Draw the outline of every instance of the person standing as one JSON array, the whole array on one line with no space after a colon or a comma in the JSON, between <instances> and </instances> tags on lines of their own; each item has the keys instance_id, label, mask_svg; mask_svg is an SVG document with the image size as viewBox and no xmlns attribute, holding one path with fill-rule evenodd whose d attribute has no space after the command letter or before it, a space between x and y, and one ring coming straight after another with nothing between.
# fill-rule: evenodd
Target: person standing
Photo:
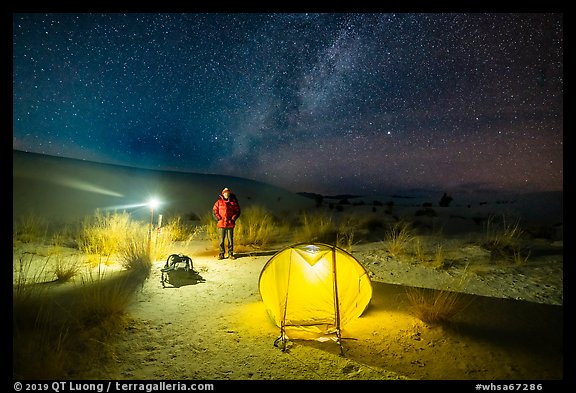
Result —
<instances>
[{"instance_id":1,"label":"person standing","mask_svg":"<svg viewBox=\"0 0 576 393\"><path fill-rule=\"evenodd\" d=\"M235 221L240 217L241 209L237 197L228 188L224 188L218 198L213 207L213 215L217 221L217 225L219 236L219 254L218 259L225 259L225 242L227 238L228 257L231 259L235 259L234 251L234 235Z\"/></svg>"}]
</instances>

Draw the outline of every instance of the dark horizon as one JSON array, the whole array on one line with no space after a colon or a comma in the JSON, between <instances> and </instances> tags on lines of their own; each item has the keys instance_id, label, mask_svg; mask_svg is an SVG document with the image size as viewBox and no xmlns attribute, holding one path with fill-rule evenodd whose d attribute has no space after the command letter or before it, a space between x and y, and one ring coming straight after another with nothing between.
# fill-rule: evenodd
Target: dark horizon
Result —
<instances>
[{"instance_id":1,"label":"dark horizon","mask_svg":"<svg viewBox=\"0 0 576 393\"><path fill-rule=\"evenodd\" d=\"M172 173L187 175L193 175L212 176L249 181L274 186L295 194L308 194L308 198L314 195L319 195L328 199L335 198L339 199L344 197L351 198L357 198L370 197L384 195L388 197L402 199L439 197L446 193L452 196L480 198L484 195L492 195L496 198L505 195L516 195L546 193L563 193L563 189L557 190L531 191L505 190L498 190L486 188L482 188L481 185L469 185L471 187L455 190L424 188L389 188L377 193L359 193L352 189L345 192L335 193L320 193L308 190L290 190L281 186L246 177L204 172L190 172L178 170L167 170L126 165L93 161L77 158L46 154L13 149L13 152L36 156L37 157L45 156L50 158L77 161L90 164L124 168L131 170Z\"/></svg>"}]
</instances>

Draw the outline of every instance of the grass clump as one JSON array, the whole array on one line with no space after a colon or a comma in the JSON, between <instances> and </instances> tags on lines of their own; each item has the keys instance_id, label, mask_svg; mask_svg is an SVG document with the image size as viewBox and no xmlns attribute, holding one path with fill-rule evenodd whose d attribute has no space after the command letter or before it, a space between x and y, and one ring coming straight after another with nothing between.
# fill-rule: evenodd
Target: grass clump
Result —
<instances>
[{"instance_id":1,"label":"grass clump","mask_svg":"<svg viewBox=\"0 0 576 393\"><path fill-rule=\"evenodd\" d=\"M393 224L386 232L385 239L387 242L387 251L393 256L398 256L404 254L407 250L410 243L414 237L412 233L412 229L410 223L404 221L400 221Z\"/></svg>"},{"instance_id":2,"label":"grass clump","mask_svg":"<svg viewBox=\"0 0 576 393\"><path fill-rule=\"evenodd\" d=\"M58 282L67 282L71 280L80 273L80 264L76 258L71 262L66 262L63 258L58 258L54 270L55 275Z\"/></svg>"},{"instance_id":3,"label":"grass clump","mask_svg":"<svg viewBox=\"0 0 576 393\"><path fill-rule=\"evenodd\" d=\"M431 325L435 325L442 324L449 321L458 313L465 309L470 304L461 293L444 290L435 290L423 288L419 288L411 287L406 290L406 294L414 314L420 320Z\"/></svg>"},{"instance_id":4,"label":"grass clump","mask_svg":"<svg viewBox=\"0 0 576 393\"><path fill-rule=\"evenodd\" d=\"M332 215L321 212L302 212L300 215L300 222L301 224L298 229L293 233L293 242L318 242L330 244L336 242L338 232Z\"/></svg>"},{"instance_id":5,"label":"grass clump","mask_svg":"<svg viewBox=\"0 0 576 393\"><path fill-rule=\"evenodd\" d=\"M118 253L127 234L131 232L131 223L128 213L103 213L97 210L93 216L85 219L79 235L78 245L80 250L86 254L90 254L108 256Z\"/></svg>"},{"instance_id":6,"label":"grass clump","mask_svg":"<svg viewBox=\"0 0 576 393\"><path fill-rule=\"evenodd\" d=\"M242 215L237 221L234 235L235 243L239 246L243 246L255 248L261 248L266 246L273 242L277 235L277 227L275 219L269 211L263 207L259 206L250 206L243 210Z\"/></svg>"},{"instance_id":7,"label":"grass clump","mask_svg":"<svg viewBox=\"0 0 576 393\"><path fill-rule=\"evenodd\" d=\"M82 276L80 282L72 286L61 287L57 282L46 282L43 275L29 275L16 278L13 288L13 377L17 379L69 379L93 368L95 364L104 364L115 357L112 341L123 329L128 319L126 311L136 290L142 285L144 278L141 270L131 269L107 274L92 271ZM26 273L26 261L21 261L22 268L17 270Z\"/></svg>"},{"instance_id":8,"label":"grass clump","mask_svg":"<svg viewBox=\"0 0 576 393\"><path fill-rule=\"evenodd\" d=\"M23 243L27 243L36 242L46 237L48 225L45 220L32 214L28 214L20 218L18 222L15 223L13 233L13 240L22 242Z\"/></svg>"},{"instance_id":9,"label":"grass clump","mask_svg":"<svg viewBox=\"0 0 576 393\"><path fill-rule=\"evenodd\" d=\"M188 241L192 240L193 235L193 231L187 226L183 222L181 216L177 216L170 219L165 226L162 226L161 233L166 234L170 241Z\"/></svg>"},{"instance_id":10,"label":"grass clump","mask_svg":"<svg viewBox=\"0 0 576 393\"><path fill-rule=\"evenodd\" d=\"M81 252L93 257L90 259L96 264L100 264L103 256L106 264L112 260L111 256L121 256L124 260L123 267L130 267L126 261L137 260L147 254L145 258L147 264L165 249L170 247L163 241L164 237L158 235L156 230L152 231L148 224L131 220L128 213L103 213L97 210L94 216L85 219L78 238L78 246ZM172 238L168 238L169 243Z\"/></svg>"},{"instance_id":11,"label":"grass clump","mask_svg":"<svg viewBox=\"0 0 576 393\"><path fill-rule=\"evenodd\" d=\"M432 267L435 269L441 269L445 267L446 265L446 261L444 251L444 249L442 245L438 244L436 247L434 255L432 261Z\"/></svg>"},{"instance_id":12,"label":"grass clump","mask_svg":"<svg viewBox=\"0 0 576 393\"><path fill-rule=\"evenodd\" d=\"M510 223L504 216L500 222L496 221L494 217L489 217L486 226L486 235L481 245L486 249L490 251L492 259L501 259L507 261L511 261L517 264L522 264L526 262L530 253L524 253L522 249L522 240L525 235L524 231L519 224L519 220Z\"/></svg>"},{"instance_id":13,"label":"grass clump","mask_svg":"<svg viewBox=\"0 0 576 393\"><path fill-rule=\"evenodd\" d=\"M145 278L149 276L152 265L152 260L151 255L145 242L132 239L132 241L126 242L120 254L122 266L127 270L140 274Z\"/></svg>"}]
</instances>

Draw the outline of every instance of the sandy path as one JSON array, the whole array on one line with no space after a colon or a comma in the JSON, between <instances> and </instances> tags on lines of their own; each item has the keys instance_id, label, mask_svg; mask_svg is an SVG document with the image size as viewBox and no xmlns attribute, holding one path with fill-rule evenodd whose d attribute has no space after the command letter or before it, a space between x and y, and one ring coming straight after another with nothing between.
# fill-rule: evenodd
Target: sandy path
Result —
<instances>
[{"instance_id":1,"label":"sandy path","mask_svg":"<svg viewBox=\"0 0 576 393\"><path fill-rule=\"evenodd\" d=\"M206 379L210 380L231 379L381 379L398 378L394 373L383 370L362 367L352 360L302 345L292 347L288 354L273 346L274 341L279 334L279 329L269 320L258 292L258 277L269 256L249 257L219 261L211 256L193 257L194 267L206 281L191 285L162 288L160 278L163 262L156 263L149 279L145 284L130 312L134 319L118 347L118 362L105 370L97 370L92 377L118 379Z\"/></svg>"}]
</instances>

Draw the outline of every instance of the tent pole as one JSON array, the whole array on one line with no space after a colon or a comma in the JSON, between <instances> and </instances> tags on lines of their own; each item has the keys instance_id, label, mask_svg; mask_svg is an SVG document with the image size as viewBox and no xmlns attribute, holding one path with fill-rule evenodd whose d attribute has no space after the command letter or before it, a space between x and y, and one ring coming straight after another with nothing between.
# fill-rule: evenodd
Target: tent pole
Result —
<instances>
[{"instance_id":1,"label":"tent pole","mask_svg":"<svg viewBox=\"0 0 576 393\"><path fill-rule=\"evenodd\" d=\"M281 325L280 337L275 341L274 345L277 346L278 340L281 339L282 341L282 351L284 352L286 349L287 337L285 333L285 325L287 309L288 297L289 290L290 284L291 270L292 262L292 258L290 258L290 262L289 266L287 284L287 288L285 297L284 302L284 307Z\"/></svg>"},{"instance_id":2,"label":"tent pole","mask_svg":"<svg viewBox=\"0 0 576 393\"><path fill-rule=\"evenodd\" d=\"M332 246L332 263L333 279L334 301L335 312L337 341L340 347L340 353L343 357L344 353L341 340L340 321L339 299L338 294L337 276L336 263L336 246Z\"/></svg>"}]
</instances>

